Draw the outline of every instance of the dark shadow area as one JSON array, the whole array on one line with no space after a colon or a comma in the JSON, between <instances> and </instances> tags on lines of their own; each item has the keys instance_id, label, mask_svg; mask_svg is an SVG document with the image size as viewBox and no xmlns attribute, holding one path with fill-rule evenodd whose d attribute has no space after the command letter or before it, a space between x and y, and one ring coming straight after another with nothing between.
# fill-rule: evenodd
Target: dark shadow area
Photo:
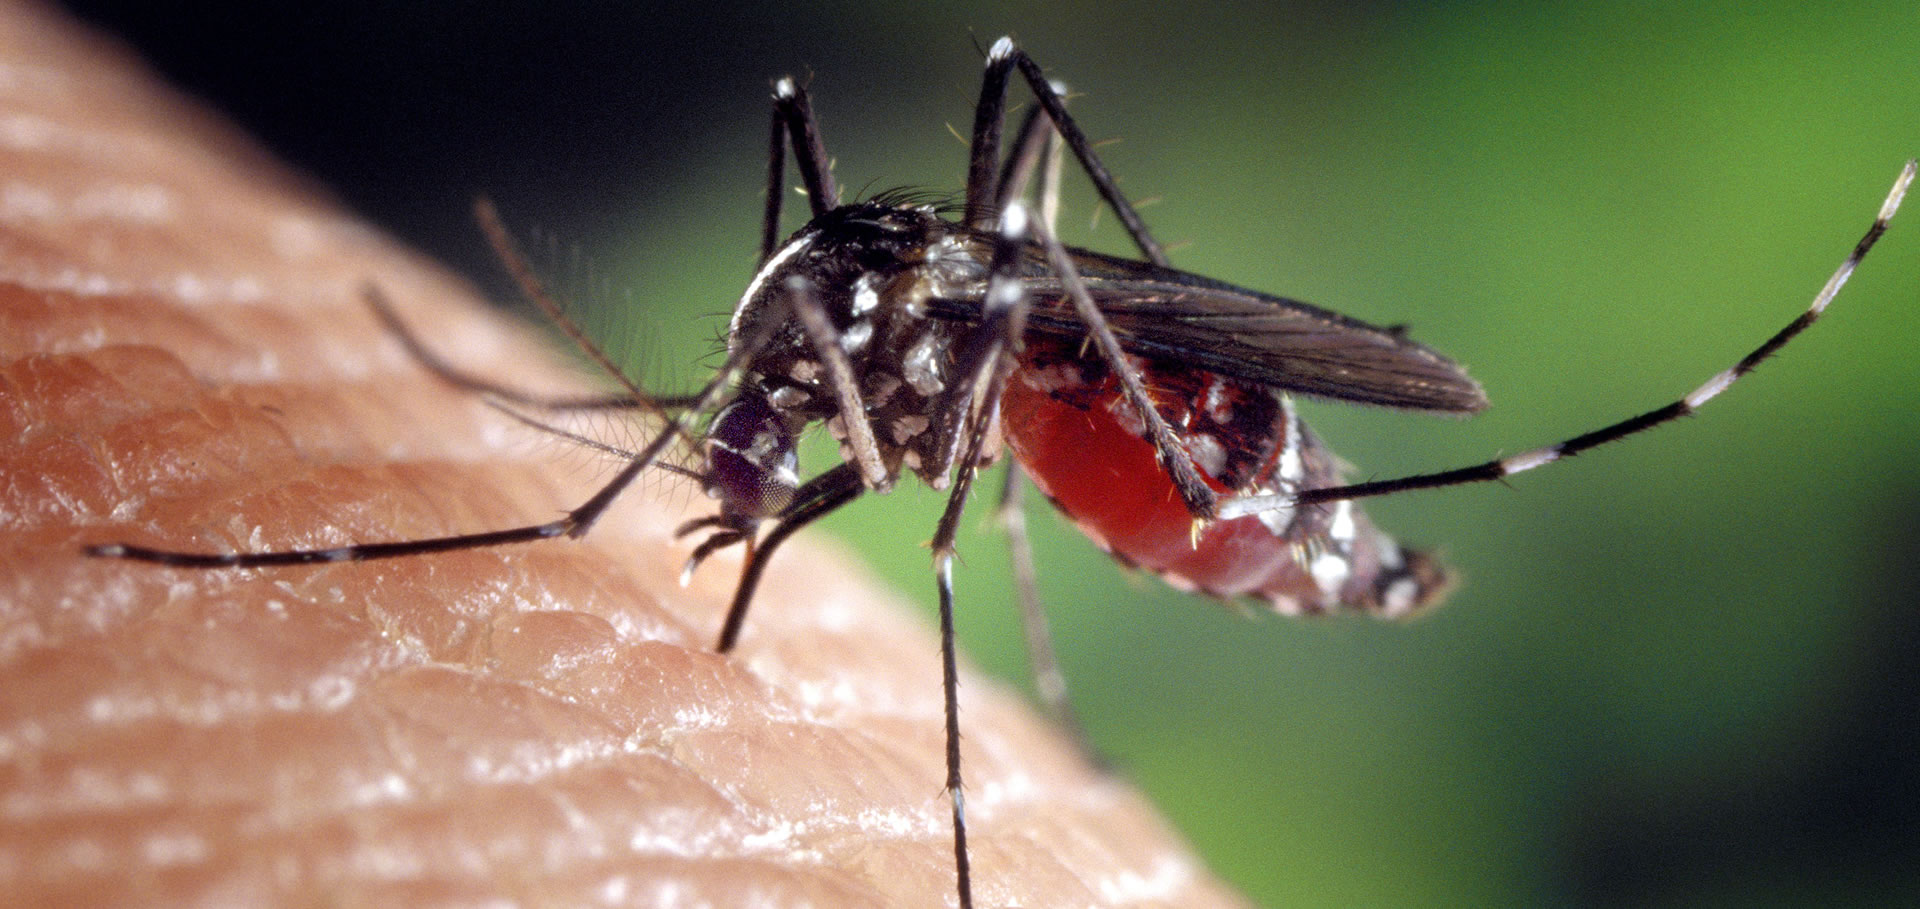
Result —
<instances>
[{"instance_id":1,"label":"dark shadow area","mask_svg":"<svg viewBox=\"0 0 1920 909\"><path fill-rule=\"evenodd\" d=\"M1614 781L1595 786L1588 803L1575 808L1579 818L1563 878L1581 906L1684 905L1740 880L1760 892L1772 881L1796 890L1822 881L1847 892L1871 892L1873 880L1885 883L1889 906L1914 893L1913 864L1920 851L1920 727L1914 716L1920 701L1920 559L1920 498L1909 493L1903 519L1870 534L1888 542L1871 550L1886 560L1868 573L1885 585L1870 595L1879 606L1855 643L1855 667L1848 679L1849 696L1814 742L1791 749L1798 761L1773 763L1760 754L1739 766L1752 772L1743 778Z\"/></svg>"}]
</instances>

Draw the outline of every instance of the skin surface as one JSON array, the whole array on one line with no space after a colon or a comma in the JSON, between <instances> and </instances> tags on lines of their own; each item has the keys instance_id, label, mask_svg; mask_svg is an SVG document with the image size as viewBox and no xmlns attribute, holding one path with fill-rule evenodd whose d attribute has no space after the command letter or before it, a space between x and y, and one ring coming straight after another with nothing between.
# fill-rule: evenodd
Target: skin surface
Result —
<instances>
[{"instance_id":1,"label":"skin surface","mask_svg":"<svg viewBox=\"0 0 1920 909\"><path fill-rule=\"evenodd\" d=\"M775 561L735 656L710 652L739 560L718 556L684 589L674 580L687 550L670 529L708 506L685 482L643 482L584 540L377 562L259 571L196 571L80 557L83 544L117 542L216 551L414 538L544 521L588 496L606 464L517 424L427 376L366 311L360 288L374 281L438 351L470 369L550 391L582 387L525 332L484 311L460 283L339 212L205 112L153 83L116 48L37 8L0 9L0 534L0 889L14 902L414 905L497 899L549 905L937 905L954 899L941 758L937 648L930 630L870 584L840 551L802 535ZM961 700L976 889L980 905L1237 905L1129 788L1088 768L1065 739L998 686L965 672Z\"/></svg>"}]
</instances>

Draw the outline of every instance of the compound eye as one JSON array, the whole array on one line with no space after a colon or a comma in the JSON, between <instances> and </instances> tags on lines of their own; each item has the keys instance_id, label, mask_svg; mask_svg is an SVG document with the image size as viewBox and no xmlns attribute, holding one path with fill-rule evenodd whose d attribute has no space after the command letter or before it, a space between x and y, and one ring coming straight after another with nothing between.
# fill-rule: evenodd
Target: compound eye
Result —
<instances>
[{"instance_id":1,"label":"compound eye","mask_svg":"<svg viewBox=\"0 0 1920 909\"><path fill-rule=\"evenodd\" d=\"M761 393L747 392L722 409L715 418L709 434L705 488L708 495L720 501L724 515L755 520L774 516L791 503L798 486L796 442L785 421Z\"/></svg>"}]
</instances>

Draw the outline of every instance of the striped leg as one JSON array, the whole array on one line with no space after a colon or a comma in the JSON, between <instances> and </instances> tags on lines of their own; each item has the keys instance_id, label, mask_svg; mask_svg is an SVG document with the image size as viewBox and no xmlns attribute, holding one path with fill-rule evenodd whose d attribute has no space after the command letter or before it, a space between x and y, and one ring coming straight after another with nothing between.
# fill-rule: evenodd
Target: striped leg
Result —
<instances>
[{"instance_id":1,"label":"striped leg","mask_svg":"<svg viewBox=\"0 0 1920 909\"><path fill-rule=\"evenodd\" d=\"M405 541L350 545L330 548L218 554L157 549L118 543L90 545L83 552L93 557L126 559L180 567L207 568L241 568L299 565L382 559L522 543L555 538L584 536L619 495L644 471L656 466L669 445L690 435L691 420L711 410L739 379L749 361L768 343L780 320L769 319L762 329L730 354L725 364L694 398L688 408L679 413L606 484L588 500L555 521L501 530Z\"/></svg>"},{"instance_id":2,"label":"striped leg","mask_svg":"<svg viewBox=\"0 0 1920 909\"><path fill-rule=\"evenodd\" d=\"M1296 497L1277 496L1249 497L1222 503L1218 517L1228 519L1293 505L1321 503L1496 480L1550 464L1692 414L1771 356L1819 319L1886 228L1916 175L1916 162L1909 161L1894 183L1873 224L1803 313L1727 370L1718 373L1687 395L1665 406L1554 444L1468 467L1385 480L1304 491Z\"/></svg>"}]
</instances>

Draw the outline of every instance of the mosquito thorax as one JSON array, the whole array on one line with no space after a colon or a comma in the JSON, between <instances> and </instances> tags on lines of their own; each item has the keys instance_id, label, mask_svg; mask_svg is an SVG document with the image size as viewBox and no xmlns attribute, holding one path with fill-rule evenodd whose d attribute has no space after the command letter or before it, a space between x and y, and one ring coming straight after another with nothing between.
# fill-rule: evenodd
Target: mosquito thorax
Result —
<instances>
[{"instance_id":1,"label":"mosquito thorax","mask_svg":"<svg viewBox=\"0 0 1920 909\"><path fill-rule=\"evenodd\" d=\"M845 423L827 373L789 303L795 280L803 283L829 317L839 346L848 358L889 477L910 469L939 486L957 440L940 428L955 348L969 327L953 320L930 317L926 303L930 298L977 296L985 280L990 243L974 232L941 217L933 205L908 204L883 198L829 210L792 235L767 261L743 295L729 328L730 347L764 330L763 319L780 319L772 339L749 361L747 381L793 426L822 422L844 443Z\"/></svg>"}]
</instances>

